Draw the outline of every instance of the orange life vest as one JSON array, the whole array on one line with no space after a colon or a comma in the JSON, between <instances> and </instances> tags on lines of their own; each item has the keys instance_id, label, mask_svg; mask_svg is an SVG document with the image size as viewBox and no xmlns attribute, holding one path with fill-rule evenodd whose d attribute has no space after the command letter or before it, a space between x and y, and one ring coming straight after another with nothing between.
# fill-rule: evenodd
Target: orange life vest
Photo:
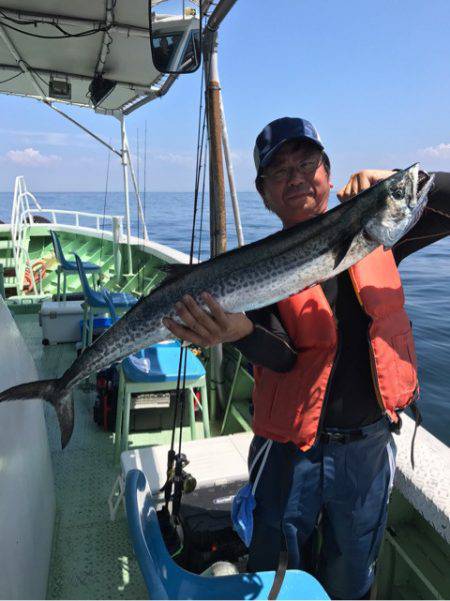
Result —
<instances>
[{"instance_id":1,"label":"orange life vest","mask_svg":"<svg viewBox=\"0 0 450 601\"><path fill-rule=\"evenodd\" d=\"M254 413L253 428L256 434L282 442L292 441L303 451L308 450L315 442L318 430L328 383L335 358L337 346L337 328L332 311L321 287L316 285L278 303L281 319L298 353L295 366L287 373L278 373L260 366L254 368L255 384L253 394ZM379 247L348 270L356 293L362 307L371 320L368 333L372 372L376 394L382 409L394 423L398 420L396 411L404 408L414 400L418 390L416 357L410 321L404 308L404 296L401 281L392 252Z\"/></svg>"}]
</instances>

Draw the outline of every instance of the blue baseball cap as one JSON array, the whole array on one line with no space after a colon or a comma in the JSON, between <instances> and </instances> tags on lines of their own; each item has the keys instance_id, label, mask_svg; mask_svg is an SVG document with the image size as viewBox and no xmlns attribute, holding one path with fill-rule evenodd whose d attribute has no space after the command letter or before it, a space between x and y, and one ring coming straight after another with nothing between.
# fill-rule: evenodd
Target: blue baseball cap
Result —
<instances>
[{"instance_id":1,"label":"blue baseball cap","mask_svg":"<svg viewBox=\"0 0 450 601\"><path fill-rule=\"evenodd\" d=\"M292 140L309 140L322 150L324 149L318 133L314 126L307 120L300 118L282 117L271 122L261 131L256 140L254 151L254 159L257 172L259 173L262 168L268 165L276 153L285 142Z\"/></svg>"}]
</instances>

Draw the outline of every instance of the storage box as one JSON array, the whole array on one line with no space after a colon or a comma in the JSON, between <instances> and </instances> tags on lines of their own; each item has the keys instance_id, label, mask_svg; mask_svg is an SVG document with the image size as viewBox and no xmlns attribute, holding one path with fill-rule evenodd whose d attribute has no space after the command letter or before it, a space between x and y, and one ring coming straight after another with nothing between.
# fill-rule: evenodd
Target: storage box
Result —
<instances>
[{"instance_id":1,"label":"storage box","mask_svg":"<svg viewBox=\"0 0 450 601\"><path fill-rule=\"evenodd\" d=\"M46 301L42 303L41 310L39 314L39 322L42 328L42 344L52 344L70 342L78 342L81 338L79 323L83 315L82 301L76 301L56 302Z\"/></svg>"}]
</instances>

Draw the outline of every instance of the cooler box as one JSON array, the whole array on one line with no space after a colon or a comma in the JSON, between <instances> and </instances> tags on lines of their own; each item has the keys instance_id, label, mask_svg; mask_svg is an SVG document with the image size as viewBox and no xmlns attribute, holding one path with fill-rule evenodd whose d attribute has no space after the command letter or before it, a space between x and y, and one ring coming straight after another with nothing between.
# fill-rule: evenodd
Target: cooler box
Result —
<instances>
[{"instance_id":1,"label":"cooler box","mask_svg":"<svg viewBox=\"0 0 450 601\"><path fill-rule=\"evenodd\" d=\"M39 314L39 322L42 328L42 344L52 344L81 341L81 337L79 325L80 319L83 315L82 301L74 301L58 302L44 301L41 306L41 310Z\"/></svg>"}]
</instances>

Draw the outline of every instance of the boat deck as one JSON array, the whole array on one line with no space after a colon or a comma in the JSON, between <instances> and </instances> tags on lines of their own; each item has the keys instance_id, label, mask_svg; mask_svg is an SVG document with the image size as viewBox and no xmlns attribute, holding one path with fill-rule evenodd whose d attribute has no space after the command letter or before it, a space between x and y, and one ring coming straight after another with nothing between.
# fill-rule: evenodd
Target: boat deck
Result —
<instances>
[{"instance_id":1,"label":"boat deck","mask_svg":"<svg viewBox=\"0 0 450 601\"><path fill-rule=\"evenodd\" d=\"M56 415L48 404L45 409L55 481L56 514L51 565L47 593L47 599L142 599L149 597L131 546L124 512L120 508L115 522L110 521L107 501L120 468L113 463L113 434L101 430L93 420L92 409L94 402L93 387L87 381L75 390L75 430L65 451L60 451L60 435ZM445 506L447 491L443 488L440 502L438 482L446 475L446 448L425 431L419 430L417 438L421 454L435 452L428 485L428 470L415 475L409 472L409 443L405 441L400 454L401 469L397 472L397 484L402 485L405 495L395 488L390 504L388 526L378 566L377 598L449 598L450 584L448 569L449 552L447 530L448 514L438 509ZM41 379L59 377L75 358L74 344L42 345L42 335L37 313L22 313L14 317L34 359ZM170 431L130 434L130 447L170 443ZM415 494L423 500L414 506L410 501ZM235 393L247 394L246 383L242 390L236 387ZM217 434L217 423L212 423L212 434ZM189 440L189 428L185 428L184 440ZM200 433L203 424L196 422ZM430 456L426 456L426 465L431 462Z\"/></svg>"},{"instance_id":2,"label":"boat deck","mask_svg":"<svg viewBox=\"0 0 450 601\"><path fill-rule=\"evenodd\" d=\"M47 595L48 599L142 599L149 598L129 540L127 525L123 511L119 510L115 523L110 521L107 500L119 470L113 463L113 434L101 430L92 419L93 394L90 386L81 386L75 392L75 429L71 440L64 452L60 450L59 429L55 413L49 405L45 407L55 481L57 507L51 567ZM37 314L16 316L16 322L30 349L41 379L59 377L75 358L74 344L42 345L42 336ZM130 445L149 444L149 434L137 434L130 437ZM162 433L151 440L153 444L167 442L168 433Z\"/></svg>"}]
</instances>

